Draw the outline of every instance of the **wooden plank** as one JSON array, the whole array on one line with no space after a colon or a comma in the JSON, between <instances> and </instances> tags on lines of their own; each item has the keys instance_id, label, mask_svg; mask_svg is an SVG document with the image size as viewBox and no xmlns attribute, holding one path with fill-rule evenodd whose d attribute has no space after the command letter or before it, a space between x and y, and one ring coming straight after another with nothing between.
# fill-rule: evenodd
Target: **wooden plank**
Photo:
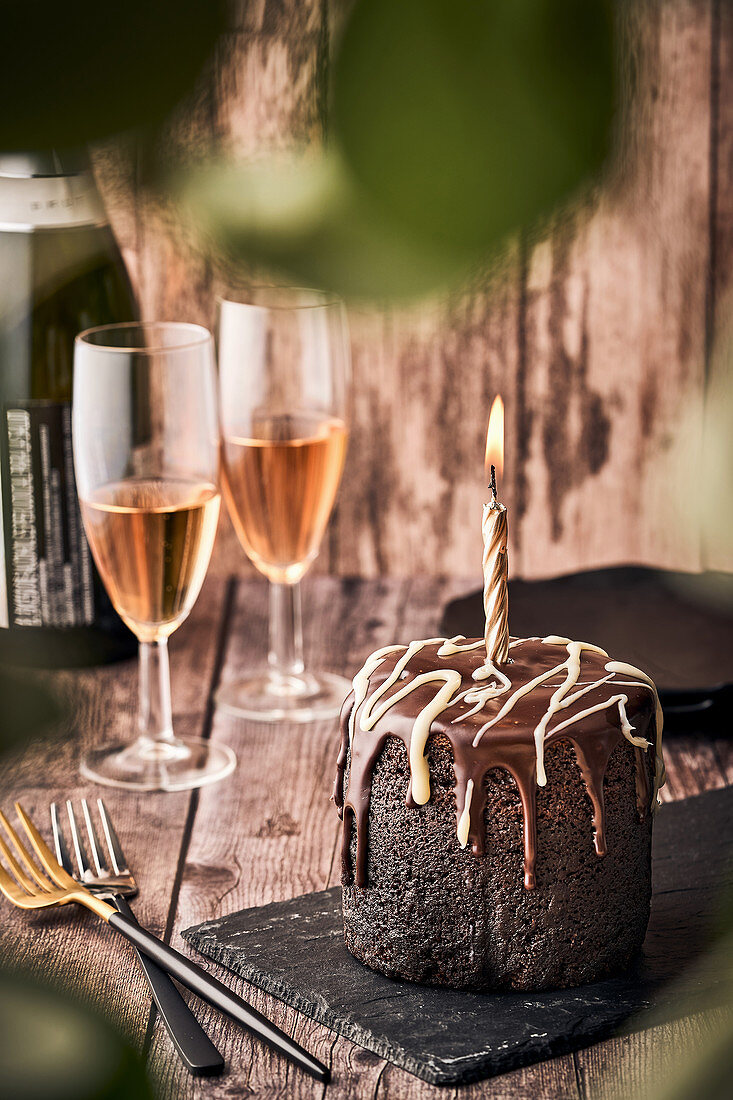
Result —
<instances>
[{"instance_id":1,"label":"wooden plank","mask_svg":"<svg viewBox=\"0 0 733 1100\"><path fill-rule=\"evenodd\" d=\"M441 1100L446 1097L452 1100L559 1100L575 1100L579 1095L572 1056L568 1055L535 1065L527 1067L487 1080L449 1090L419 1082L412 1076L388 1064L381 1075L375 1096L377 1100L405 1100L418 1096L423 1100Z\"/></svg>"},{"instance_id":2,"label":"wooden plank","mask_svg":"<svg viewBox=\"0 0 733 1100\"><path fill-rule=\"evenodd\" d=\"M694 0L672 4L653 0L630 6L628 37L638 81L629 121L631 142L624 167L612 190L606 187L593 212L576 211L531 253L528 278L527 355L533 377L528 389L532 412L532 433L526 441L528 497L521 521L522 563L527 574L559 572L627 560L693 569L700 567L699 526L694 515L680 518L678 490L685 470L697 467L701 442L700 398L704 381L705 291L707 265L710 32L709 4ZM692 397L693 411L687 413L685 398Z\"/></svg>"},{"instance_id":3,"label":"wooden plank","mask_svg":"<svg viewBox=\"0 0 733 1100\"><path fill-rule=\"evenodd\" d=\"M710 206L712 246L710 281L710 339L729 326L731 298L733 291L733 10L725 0L712 0L713 23L712 27L711 106L711 183Z\"/></svg>"},{"instance_id":4,"label":"wooden plank","mask_svg":"<svg viewBox=\"0 0 733 1100\"><path fill-rule=\"evenodd\" d=\"M503 393L509 408L507 471L517 470L517 436L511 429L517 373L516 337L520 286L517 243L508 250L504 264L485 280L483 290L440 309L433 303L409 310L374 312L350 309L353 358L352 430L343 484L329 533L329 569L348 574L480 574L482 505L486 498L484 466L485 439L490 405L497 391ZM502 492L511 501L511 473ZM510 524L510 540L515 538L514 524ZM518 566L512 541L513 564Z\"/></svg>"},{"instance_id":5,"label":"wooden plank","mask_svg":"<svg viewBox=\"0 0 733 1100\"><path fill-rule=\"evenodd\" d=\"M708 294L708 369L705 416L705 441L701 482L704 509L705 563L708 568L730 571L733 567L733 480L730 475L733 465L733 441L730 430L733 419L733 242L733 7L722 0L712 0L713 16L713 61L711 73L711 176L710 225L711 243Z\"/></svg>"},{"instance_id":6,"label":"wooden plank","mask_svg":"<svg viewBox=\"0 0 733 1100\"><path fill-rule=\"evenodd\" d=\"M714 741L699 735L682 736L669 734L664 741L664 751L668 782L659 794L663 801L671 801L699 794L705 791L730 785L731 777L727 775L720 754L730 747L729 739Z\"/></svg>"},{"instance_id":7,"label":"wooden plank","mask_svg":"<svg viewBox=\"0 0 733 1100\"><path fill-rule=\"evenodd\" d=\"M324 3L320 0L254 0L233 0L230 19L232 27L251 35L255 34L285 37L297 39L320 34L322 28ZM335 0L337 6L342 0Z\"/></svg>"},{"instance_id":8,"label":"wooden plank","mask_svg":"<svg viewBox=\"0 0 733 1100\"><path fill-rule=\"evenodd\" d=\"M292 20L282 31L262 34L239 33L231 34L222 52L216 74L217 126L224 148L237 157L247 157L265 150L281 149L293 142L300 144L319 142L322 136L321 96L322 92L320 5L317 0L310 0L300 6L309 29L300 34L297 30L298 20Z\"/></svg>"},{"instance_id":9,"label":"wooden plank","mask_svg":"<svg viewBox=\"0 0 733 1100\"><path fill-rule=\"evenodd\" d=\"M210 152L216 133L216 104L215 67L211 73L205 74L186 102L179 107L166 126L156 137L156 147L153 152L143 146L139 149L137 178L129 200L135 213L137 237L140 311L144 320L173 320L197 323L213 328L215 316L210 261L202 252L186 227L181 225L178 210L159 188L150 188L148 157L154 156L158 161L157 170L161 171L167 160L172 170L188 160L200 160Z\"/></svg>"},{"instance_id":10,"label":"wooden plank","mask_svg":"<svg viewBox=\"0 0 733 1100\"><path fill-rule=\"evenodd\" d=\"M325 888L331 875L338 841L338 818L329 801L334 775L337 737L335 721L303 726L243 722L216 714L212 736L233 746L239 757L238 771L220 786L201 790L184 871L173 942L180 947L179 929L228 911ZM307 586L305 613L306 646L311 661L338 671L354 670L372 650L395 636L404 599L404 586L395 582L366 583L315 577ZM164 1095L217 1097L230 1094L233 1079L256 1093L319 1096L323 1089L211 1011L206 1013L207 1025L232 1066L231 1074L217 1083L196 1084L162 1050L159 1025L151 1049L151 1068ZM265 659L267 604L264 581L240 583L222 678L224 682ZM265 995L232 979L232 984L283 1028L293 1033L321 1058L329 1062L332 1048L344 1061L334 1071L336 1090L346 1073L349 1059L361 1057L337 1047L334 1034Z\"/></svg>"},{"instance_id":11,"label":"wooden plank","mask_svg":"<svg viewBox=\"0 0 733 1100\"><path fill-rule=\"evenodd\" d=\"M106 926L78 908L35 914L16 912L2 899L2 962L41 975L100 1007L138 1046L142 1046L150 1013L151 1000L130 949ZM47 741L35 742L22 753L4 760L0 803L7 808L19 797L50 840L49 802L98 796L102 789L84 781L78 774L80 753L105 740L132 740L136 733L137 701L137 666L134 660L102 668L48 675L72 708L68 724ZM104 798L139 883L140 894L134 905L141 923L160 936L165 930L190 794L137 794L105 789ZM172 687L175 729L182 734L200 735L221 622L225 585L212 579L206 585L190 617L171 641Z\"/></svg>"},{"instance_id":12,"label":"wooden plank","mask_svg":"<svg viewBox=\"0 0 733 1100\"><path fill-rule=\"evenodd\" d=\"M136 294L139 294L139 254L138 227L134 201L136 189L136 145L131 139L127 141L109 141L95 148L93 156L93 162L95 177L103 199L108 217L119 246Z\"/></svg>"}]
</instances>

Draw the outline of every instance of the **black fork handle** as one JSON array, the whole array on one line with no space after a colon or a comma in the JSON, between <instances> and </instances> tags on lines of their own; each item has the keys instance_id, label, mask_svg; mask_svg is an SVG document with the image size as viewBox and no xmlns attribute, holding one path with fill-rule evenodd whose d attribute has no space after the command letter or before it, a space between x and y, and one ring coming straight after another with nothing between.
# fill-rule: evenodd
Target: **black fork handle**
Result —
<instances>
[{"instance_id":1,"label":"black fork handle","mask_svg":"<svg viewBox=\"0 0 733 1100\"><path fill-rule=\"evenodd\" d=\"M112 913L108 923L131 942L138 950L146 955L178 981L215 1008L221 1010L277 1051L284 1055L320 1082L326 1084L330 1079L329 1069L242 999L195 963L170 947L121 913Z\"/></svg>"},{"instance_id":2,"label":"black fork handle","mask_svg":"<svg viewBox=\"0 0 733 1100\"><path fill-rule=\"evenodd\" d=\"M225 1065L223 1057L201 1026L167 972L161 968L146 954L137 951L138 957L156 1005L176 1050L189 1071L193 1076L208 1076L221 1073ZM117 910L132 924L139 926L129 905L123 897L117 895L112 900Z\"/></svg>"}]
</instances>

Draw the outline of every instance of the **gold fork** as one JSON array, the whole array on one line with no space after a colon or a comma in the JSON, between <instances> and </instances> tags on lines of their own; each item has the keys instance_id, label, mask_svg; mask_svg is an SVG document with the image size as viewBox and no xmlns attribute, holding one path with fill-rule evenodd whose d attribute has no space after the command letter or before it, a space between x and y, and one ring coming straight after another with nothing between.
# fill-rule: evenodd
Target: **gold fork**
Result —
<instances>
[{"instance_id":1,"label":"gold fork","mask_svg":"<svg viewBox=\"0 0 733 1100\"><path fill-rule=\"evenodd\" d=\"M0 809L0 820L13 849L0 834L0 850L12 874L0 865L0 891L17 907L28 910L52 908L72 903L80 904L93 912L184 985L210 1004L224 1012L297 1064L322 1083L327 1083L330 1077L328 1068L312 1056L258 1012L220 982L197 965L120 913L111 905L75 881L57 861L20 803L15 802L16 812L40 865L36 863L18 834Z\"/></svg>"}]
</instances>

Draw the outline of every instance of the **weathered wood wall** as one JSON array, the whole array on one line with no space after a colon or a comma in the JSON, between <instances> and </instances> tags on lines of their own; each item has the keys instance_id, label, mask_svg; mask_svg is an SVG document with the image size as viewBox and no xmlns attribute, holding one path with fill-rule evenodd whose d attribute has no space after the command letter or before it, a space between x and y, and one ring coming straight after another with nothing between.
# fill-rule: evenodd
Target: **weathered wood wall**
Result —
<instances>
[{"instance_id":1,"label":"weathered wood wall","mask_svg":"<svg viewBox=\"0 0 733 1100\"><path fill-rule=\"evenodd\" d=\"M518 240L509 248L503 270L490 272L459 302L395 312L351 311L354 367L353 433L342 490L318 568L357 574L470 573L479 569L484 437L491 398L500 391L507 405L507 466L501 493L510 510L511 562L514 575L539 576L626 560L686 569L733 568L732 505L733 463L727 427L733 421L731 363L724 341L733 298L733 8L727 0L632 0L624 22L630 98L625 169L594 201L552 227L541 241ZM320 141L323 130L326 62L337 0L261 0L235 7L231 31L199 102L180 114L173 139L193 149L212 132L241 154L292 139ZM136 164L129 150L110 149L99 157L99 170L114 223L148 317L213 322L214 279L205 261L182 248L166 211L152 210L138 197ZM242 556L227 522L222 529L214 566L217 571L242 570ZM714 518L728 523L707 523L701 483L715 485Z\"/></svg>"}]
</instances>

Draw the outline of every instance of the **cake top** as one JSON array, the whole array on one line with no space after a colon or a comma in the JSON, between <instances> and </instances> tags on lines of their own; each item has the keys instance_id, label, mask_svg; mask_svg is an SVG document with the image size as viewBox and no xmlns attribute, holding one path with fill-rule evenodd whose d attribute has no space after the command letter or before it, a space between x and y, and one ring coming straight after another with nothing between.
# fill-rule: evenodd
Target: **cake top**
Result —
<instances>
[{"instance_id":1,"label":"cake top","mask_svg":"<svg viewBox=\"0 0 733 1100\"><path fill-rule=\"evenodd\" d=\"M535 789L546 784L544 748L560 738L571 742L593 806L594 843L598 856L605 853L603 780L610 755L623 737L637 750L637 792L640 815L655 807L665 773L661 749L662 715L654 683L640 669L611 659L599 646L558 637L511 639L508 661L497 668L487 661L484 640L434 638L385 647L371 654L353 681L353 689L341 713L341 744L334 798L342 814L347 808L355 817L357 832L357 885L366 885L366 850L359 840L367 820L372 771L388 735L402 739L408 751L410 772L407 804L417 807L430 799L430 777L425 751L430 733L447 736L453 751L456 788L458 842L480 854L483 847L484 776L493 768L504 768L515 778L523 804L525 851L525 886L534 887L535 835ZM653 719L656 729L655 790L650 791L643 755L652 746L645 734ZM343 789L347 753L351 756L348 792ZM345 826L345 858L348 843Z\"/></svg>"}]
</instances>

